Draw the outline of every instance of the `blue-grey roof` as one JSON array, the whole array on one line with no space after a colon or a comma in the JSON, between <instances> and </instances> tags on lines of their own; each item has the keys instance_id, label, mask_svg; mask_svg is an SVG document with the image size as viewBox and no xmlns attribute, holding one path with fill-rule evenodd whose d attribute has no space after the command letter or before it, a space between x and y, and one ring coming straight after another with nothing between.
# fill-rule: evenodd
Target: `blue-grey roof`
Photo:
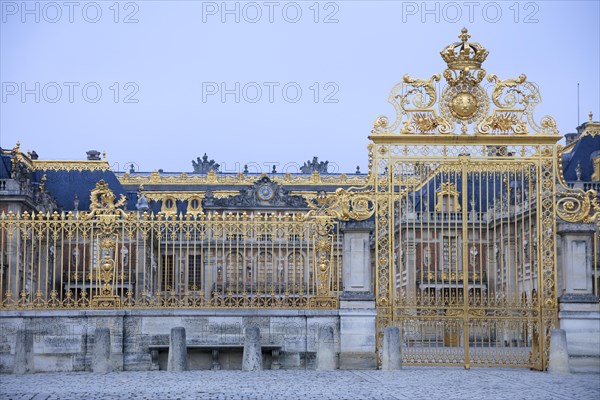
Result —
<instances>
[{"instance_id":1,"label":"blue-grey roof","mask_svg":"<svg viewBox=\"0 0 600 400\"><path fill-rule=\"evenodd\" d=\"M467 211L484 212L493 204L498 204L500 197L509 195L503 182L505 177L509 177L510 194L511 198L509 203L513 204L520 200L515 198L518 192L518 188L523 185L522 174L484 174L469 174L466 180L467 206ZM440 190L442 183L453 183L458 193L458 202L462 205L463 197L462 178L458 174L441 173L434 175L422 189L414 193L414 199L411 194L409 197L414 203L414 207L415 211L434 211L437 200L437 195ZM423 199L427 199L427 207L423 203Z\"/></svg>"},{"instance_id":2,"label":"blue-grey roof","mask_svg":"<svg viewBox=\"0 0 600 400\"><path fill-rule=\"evenodd\" d=\"M11 156L7 154L3 154L1 147L0 149L0 179L9 179L11 176Z\"/></svg>"},{"instance_id":3,"label":"blue-grey roof","mask_svg":"<svg viewBox=\"0 0 600 400\"><path fill-rule=\"evenodd\" d=\"M594 171L593 162L593 153L594 153L600 150L600 136L596 135L596 136L587 135L581 137L575 144L573 148L570 152L563 155L563 176L567 182L572 182L577 181L577 164L581 165L581 181L591 181L591 177Z\"/></svg>"},{"instance_id":4,"label":"blue-grey roof","mask_svg":"<svg viewBox=\"0 0 600 400\"><path fill-rule=\"evenodd\" d=\"M126 192L112 171L72 171L38 170L34 174L34 182L40 182L43 175L46 175L45 187L56 199L59 207L65 210L74 210L74 200L75 194L78 196L79 202L78 210L89 210L90 200L90 193L95 187L97 182L102 179L106 182L117 197L124 193L128 198L126 209L135 209L136 193L130 194Z\"/></svg>"}]
</instances>

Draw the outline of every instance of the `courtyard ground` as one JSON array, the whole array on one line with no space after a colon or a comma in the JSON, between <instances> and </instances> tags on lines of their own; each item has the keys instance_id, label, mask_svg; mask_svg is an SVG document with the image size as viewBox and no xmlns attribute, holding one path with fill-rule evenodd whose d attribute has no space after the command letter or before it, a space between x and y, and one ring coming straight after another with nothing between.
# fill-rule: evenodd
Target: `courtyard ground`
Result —
<instances>
[{"instance_id":1,"label":"courtyard ground","mask_svg":"<svg viewBox=\"0 0 600 400\"><path fill-rule=\"evenodd\" d=\"M19 376L11 375L0 375L0 398L20 400L63 399L222 399L303 399L307 400L344 399L445 399L490 399L527 400L544 399L600 399L600 375L588 374L554 375L522 369L474 368L468 371L460 368L426 367L406 367L399 371L323 371L287 370L251 372L233 371L193 371L176 373L163 371L135 372L117 372L101 374L87 372L75 373L43 373Z\"/></svg>"}]
</instances>

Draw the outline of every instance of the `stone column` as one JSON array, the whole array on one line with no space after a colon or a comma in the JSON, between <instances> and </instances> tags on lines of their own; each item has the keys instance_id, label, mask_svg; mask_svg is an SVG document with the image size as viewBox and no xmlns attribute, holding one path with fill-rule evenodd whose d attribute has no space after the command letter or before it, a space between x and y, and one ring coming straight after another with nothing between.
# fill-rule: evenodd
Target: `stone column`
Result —
<instances>
[{"instance_id":1,"label":"stone column","mask_svg":"<svg viewBox=\"0 0 600 400\"><path fill-rule=\"evenodd\" d=\"M401 344L400 337L400 331L398 327L392 326L387 326L384 331L384 339L382 357L382 370L397 370L401 369L401 355L400 348Z\"/></svg>"},{"instance_id":2,"label":"stone column","mask_svg":"<svg viewBox=\"0 0 600 400\"><path fill-rule=\"evenodd\" d=\"M557 232L560 238L559 252L560 251L558 272L559 318L560 328L565 331L569 356L570 367L572 372L600 372L600 309L598 305L598 299L592 292L592 278L593 240L598 228L596 224L572 223L558 222L557 227Z\"/></svg>"},{"instance_id":3,"label":"stone column","mask_svg":"<svg viewBox=\"0 0 600 400\"><path fill-rule=\"evenodd\" d=\"M25 327L22 327L18 329L16 336L16 341L14 358L13 371L14 374L25 374L34 372L34 361L33 338L33 332Z\"/></svg>"},{"instance_id":4,"label":"stone column","mask_svg":"<svg viewBox=\"0 0 600 400\"><path fill-rule=\"evenodd\" d=\"M548 372L555 374L567 374L570 372L569 365L569 359L566 335L565 331L561 329L551 329L549 356Z\"/></svg>"},{"instance_id":5,"label":"stone column","mask_svg":"<svg viewBox=\"0 0 600 400\"><path fill-rule=\"evenodd\" d=\"M184 327L176 327L171 329L170 338L167 370L176 372L187 371L188 369L187 351L186 332Z\"/></svg>"},{"instance_id":6,"label":"stone column","mask_svg":"<svg viewBox=\"0 0 600 400\"><path fill-rule=\"evenodd\" d=\"M244 371L257 371L262 370L262 362L261 339L260 328L256 325L248 325L245 330L242 369Z\"/></svg>"},{"instance_id":7,"label":"stone column","mask_svg":"<svg viewBox=\"0 0 600 400\"><path fill-rule=\"evenodd\" d=\"M89 326L94 327L96 331L101 328L109 329L110 333L110 371L123 371L124 357L123 351L124 347L124 317L125 311L119 310L92 310L87 313Z\"/></svg>"},{"instance_id":8,"label":"stone column","mask_svg":"<svg viewBox=\"0 0 600 400\"><path fill-rule=\"evenodd\" d=\"M98 328L95 330L94 347L92 361L92 368L93 372L99 372L103 373L107 372L111 372L111 351L110 328Z\"/></svg>"},{"instance_id":9,"label":"stone column","mask_svg":"<svg viewBox=\"0 0 600 400\"><path fill-rule=\"evenodd\" d=\"M319 329L318 337L316 361L316 370L332 370L336 369L336 357L334 335L334 331L332 326L324 326Z\"/></svg>"},{"instance_id":10,"label":"stone column","mask_svg":"<svg viewBox=\"0 0 600 400\"><path fill-rule=\"evenodd\" d=\"M377 369L376 348L375 344L376 330L376 316L375 301L372 288L373 283L370 259L370 246L369 235L373 227L373 223L367 220L362 222L347 222L342 224L341 228L343 235L343 292L340 297L340 352L339 365L340 369Z\"/></svg>"}]
</instances>

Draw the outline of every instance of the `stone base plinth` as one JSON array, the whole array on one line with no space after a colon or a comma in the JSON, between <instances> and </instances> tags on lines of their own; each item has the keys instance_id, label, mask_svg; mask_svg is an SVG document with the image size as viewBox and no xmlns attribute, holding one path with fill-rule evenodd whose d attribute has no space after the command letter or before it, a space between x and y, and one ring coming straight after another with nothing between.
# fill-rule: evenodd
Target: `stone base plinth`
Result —
<instances>
[{"instance_id":1,"label":"stone base plinth","mask_svg":"<svg viewBox=\"0 0 600 400\"><path fill-rule=\"evenodd\" d=\"M565 298L568 302L559 302L559 318L560 328L565 330L566 334L569 356L569 361L571 372L587 372L600 373L600 306L597 301L581 303L575 302L573 296Z\"/></svg>"}]
</instances>

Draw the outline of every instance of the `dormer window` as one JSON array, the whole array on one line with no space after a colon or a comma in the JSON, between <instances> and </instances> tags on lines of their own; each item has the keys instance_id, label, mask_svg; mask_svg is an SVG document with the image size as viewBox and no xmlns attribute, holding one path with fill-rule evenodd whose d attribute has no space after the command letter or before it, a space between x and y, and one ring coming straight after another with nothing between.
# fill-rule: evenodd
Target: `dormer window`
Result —
<instances>
[{"instance_id":1,"label":"dormer window","mask_svg":"<svg viewBox=\"0 0 600 400\"><path fill-rule=\"evenodd\" d=\"M456 187L453 183L448 182L446 183L442 183L438 192L437 191L436 212L461 212L461 207L459 203L459 194Z\"/></svg>"}]
</instances>

